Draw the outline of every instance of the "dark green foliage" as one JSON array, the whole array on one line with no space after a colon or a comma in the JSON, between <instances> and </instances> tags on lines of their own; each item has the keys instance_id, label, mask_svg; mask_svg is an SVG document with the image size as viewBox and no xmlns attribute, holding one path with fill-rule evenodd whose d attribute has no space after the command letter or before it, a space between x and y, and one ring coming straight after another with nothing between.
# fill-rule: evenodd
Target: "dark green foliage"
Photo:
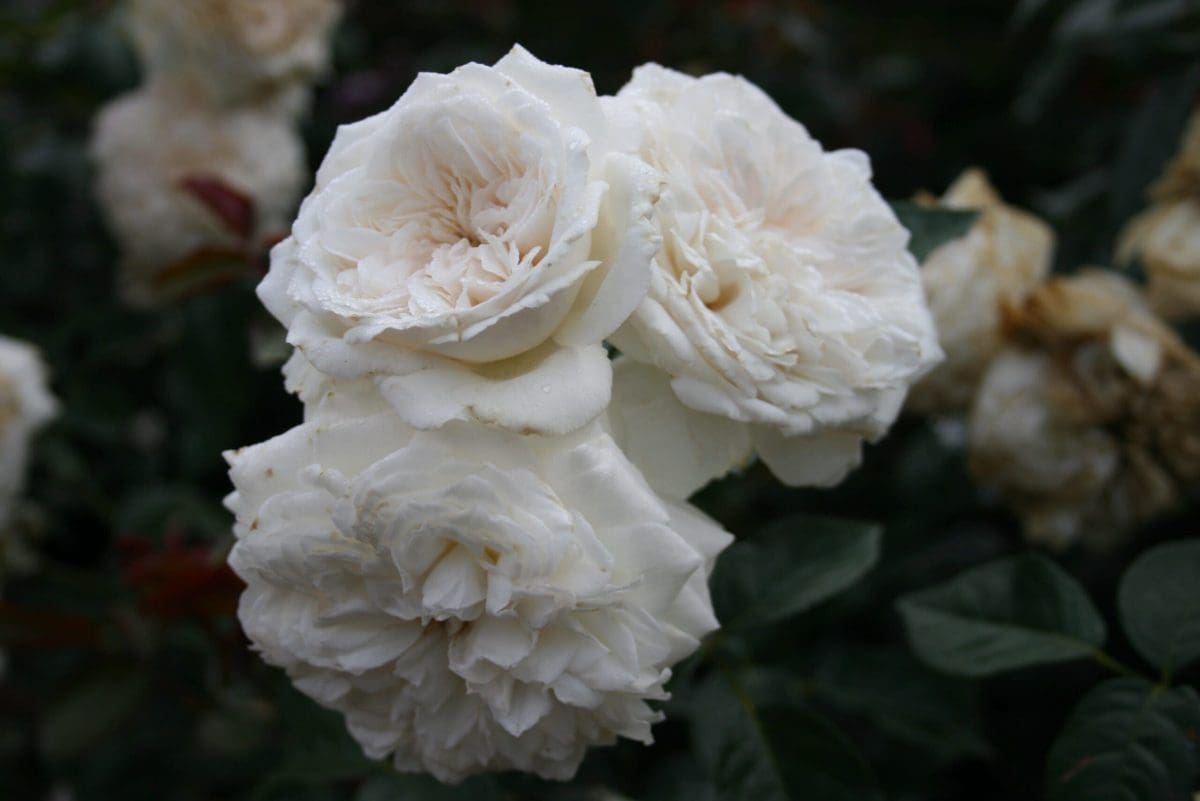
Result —
<instances>
[{"instance_id":1,"label":"dark green foliage","mask_svg":"<svg viewBox=\"0 0 1200 801\"><path fill-rule=\"evenodd\" d=\"M930 253L943 244L962 237L967 233L978 216L977 212L964 211L924 205L909 201L894 201L892 205L893 210L900 221L910 232L909 250L918 261L923 261Z\"/></svg>"},{"instance_id":2,"label":"dark green foliage","mask_svg":"<svg viewBox=\"0 0 1200 801\"><path fill-rule=\"evenodd\" d=\"M1200 656L1200 539L1162 544L1145 553L1135 561L1122 578L1118 599L1122 624L1131 641L1145 659L1168 675L1186 668Z\"/></svg>"},{"instance_id":3,"label":"dark green foliage","mask_svg":"<svg viewBox=\"0 0 1200 801\"><path fill-rule=\"evenodd\" d=\"M254 298L257 267L241 264L217 287L153 312L130 311L116 299L117 257L92 200L87 138L96 109L140 80L108 1L27 0L0 4L0 333L32 340L45 352L63 412L36 442L21 527L40 559L35 573L4 577L0 606L0 799L7 801L530 801L697 801L807 799L1190 801L1197 785L1200 572L1195 537L1196 503L1137 532L1131 544L1105 554L1027 552L1014 519L971 482L957 430L945 421L902 420L840 487L827 491L788 491L758 465L706 489L695 501L739 537L719 561L711 586L724 628L675 670L653 747L627 742L594 751L568 785L503 774L449 787L364 759L337 715L317 707L247 648L234 617L240 584L223 565L231 540L223 450L268 438L301 418L267 353L281 351L278 328ZM974 216L903 201L922 188L939 194L966 166L983 166L1007 200L1045 216L1058 233L1057 270L1111 262L1113 241L1174 149L1199 91L1200 11L1188 0L1067 0L735 2L660 0L579 5L530 0L467 3L351 2L336 43L336 68L303 125L312 167L318 164L338 125L390 106L419 70L445 70L472 59L491 63L518 40L544 59L590 69L601 93L618 90L634 66L649 59L692 72L735 71L759 84L829 149L855 146L870 154L877 185L911 233L917 258L967 232Z\"/></svg>"},{"instance_id":4,"label":"dark green foliage","mask_svg":"<svg viewBox=\"0 0 1200 801\"><path fill-rule=\"evenodd\" d=\"M810 711L777 700L772 704L755 703L737 675L722 670L703 687L692 730L697 752L712 780L718 798L733 801L799 801L813 797L835 801L869 801L882 797L869 768L850 741L828 721Z\"/></svg>"},{"instance_id":5,"label":"dark green foliage","mask_svg":"<svg viewBox=\"0 0 1200 801\"><path fill-rule=\"evenodd\" d=\"M722 553L710 582L718 617L726 628L734 629L771 624L806 610L848 587L874 565L879 556L881 532L879 526L836 519L798 516L774 523L755 540L736 543Z\"/></svg>"},{"instance_id":6,"label":"dark green foliage","mask_svg":"<svg viewBox=\"0 0 1200 801\"><path fill-rule=\"evenodd\" d=\"M941 585L904 596L898 605L914 650L924 660L942 670L963 675L984 676L1013 668L1090 656L1105 640L1105 625L1082 586L1047 558L1030 554L976 567Z\"/></svg>"},{"instance_id":7,"label":"dark green foliage","mask_svg":"<svg viewBox=\"0 0 1200 801\"><path fill-rule=\"evenodd\" d=\"M1114 678L1097 685L1077 706L1050 752L1047 763L1046 794L1049 801L1142 801L1150 798L1165 801L1191 801L1200 771L1200 755L1195 737L1200 728L1200 697L1191 687L1163 688L1137 678Z\"/></svg>"}]
</instances>

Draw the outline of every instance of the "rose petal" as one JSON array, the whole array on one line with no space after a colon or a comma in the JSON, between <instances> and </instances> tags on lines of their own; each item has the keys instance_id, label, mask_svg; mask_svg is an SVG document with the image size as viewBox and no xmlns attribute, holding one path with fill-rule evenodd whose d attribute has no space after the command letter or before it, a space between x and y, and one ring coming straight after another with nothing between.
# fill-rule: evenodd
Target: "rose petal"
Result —
<instances>
[{"instance_id":1,"label":"rose petal","mask_svg":"<svg viewBox=\"0 0 1200 801\"><path fill-rule=\"evenodd\" d=\"M605 349L599 345L558 349L547 346L515 358L471 369L464 365L446 360L429 361L408 374L377 379L378 387L387 401L407 424L423 429L437 428L453 420L472 421L527 433L564 434L585 425L604 410L611 396L611 368Z\"/></svg>"},{"instance_id":2,"label":"rose petal","mask_svg":"<svg viewBox=\"0 0 1200 801\"><path fill-rule=\"evenodd\" d=\"M828 487L836 485L861 462L862 436L857 433L835 430L791 437L784 437L776 430L755 425L753 432L753 439L758 455L776 477L789 486L805 486Z\"/></svg>"},{"instance_id":3,"label":"rose petal","mask_svg":"<svg viewBox=\"0 0 1200 801\"><path fill-rule=\"evenodd\" d=\"M683 405L672 390L668 376L660 370L622 357L614 363L613 399L607 416L614 438L656 491L668 498L684 499L711 481L748 462L752 455L749 425L726 418L700 412Z\"/></svg>"},{"instance_id":4,"label":"rose petal","mask_svg":"<svg viewBox=\"0 0 1200 801\"><path fill-rule=\"evenodd\" d=\"M592 233L592 257L601 263L602 269L593 271L583 283L575 304L575 311L556 332L555 340L566 345L580 345L598 342L614 332L629 316L643 299L650 281L650 262L659 245L659 237L651 219L658 183L657 174L640 160L619 154L611 154L606 161L604 173L608 183L599 225Z\"/></svg>"}]
</instances>

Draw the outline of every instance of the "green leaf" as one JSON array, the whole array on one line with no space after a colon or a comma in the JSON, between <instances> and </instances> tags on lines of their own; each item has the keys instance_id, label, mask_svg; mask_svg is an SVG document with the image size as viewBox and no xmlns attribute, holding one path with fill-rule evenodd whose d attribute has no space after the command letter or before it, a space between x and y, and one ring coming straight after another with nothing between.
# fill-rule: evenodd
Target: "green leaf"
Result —
<instances>
[{"instance_id":1,"label":"green leaf","mask_svg":"<svg viewBox=\"0 0 1200 801\"><path fill-rule=\"evenodd\" d=\"M719 618L727 628L741 628L768 624L805 611L852 585L879 560L881 529L875 524L826 518L801 516L787 519L770 527L756 540L736 542L720 556L712 579L713 597Z\"/></svg>"},{"instance_id":2,"label":"green leaf","mask_svg":"<svg viewBox=\"0 0 1200 801\"><path fill-rule=\"evenodd\" d=\"M265 799L288 798L296 786L304 787L366 777L379 770L380 765L366 757L361 748L348 732L342 715L322 707L290 686L281 687L275 703L280 714L280 724L286 736L281 759L261 780L251 797L257 801Z\"/></svg>"},{"instance_id":3,"label":"green leaf","mask_svg":"<svg viewBox=\"0 0 1200 801\"><path fill-rule=\"evenodd\" d=\"M1035 554L1020 555L973 568L938 586L905 595L897 603L914 650L924 661L946 672L971 676L982 676L1025 666L1091 656L1105 640L1105 624L1082 587L1050 560Z\"/></svg>"},{"instance_id":4,"label":"green leaf","mask_svg":"<svg viewBox=\"0 0 1200 801\"><path fill-rule=\"evenodd\" d=\"M427 775L390 774L372 777L363 782L354 797L354 801L497 801L501 796L493 776L476 776L457 786L448 786Z\"/></svg>"},{"instance_id":5,"label":"green leaf","mask_svg":"<svg viewBox=\"0 0 1200 801\"><path fill-rule=\"evenodd\" d=\"M1121 579L1118 594L1118 606L1122 624L1131 641L1141 655L1168 675L1187 666L1200 657L1200 539L1161 544L1143 554L1130 566Z\"/></svg>"},{"instance_id":6,"label":"green leaf","mask_svg":"<svg viewBox=\"0 0 1200 801\"><path fill-rule=\"evenodd\" d=\"M693 755L685 751L654 759L643 791L640 796L645 801L719 801L715 787Z\"/></svg>"},{"instance_id":7,"label":"green leaf","mask_svg":"<svg viewBox=\"0 0 1200 801\"><path fill-rule=\"evenodd\" d=\"M833 724L810 712L788 705L772 707L756 706L742 687L737 676L725 671L713 677L705 689L706 700L691 730L699 761L709 769L721 801L868 801L882 797L872 773L852 743Z\"/></svg>"},{"instance_id":8,"label":"green leaf","mask_svg":"<svg viewBox=\"0 0 1200 801\"><path fill-rule=\"evenodd\" d=\"M1122 677L1109 680L1092 689L1075 708L1052 748L1047 761L1046 794L1049 801L1191 801L1198 770L1197 733L1200 729L1200 698L1191 687L1178 687L1171 689L1156 687L1144 679Z\"/></svg>"},{"instance_id":9,"label":"green leaf","mask_svg":"<svg viewBox=\"0 0 1200 801\"><path fill-rule=\"evenodd\" d=\"M849 713L861 715L894 740L914 746L940 759L987 755L990 748L979 730L971 685L967 681L936 672L916 660L904 650L873 647L853 647L829 657L820 664L810 688L815 697Z\"/></svg>"},{"instance_id":10,"label":"green leaf","mask_svg":"<svg viewBox=\"0 0 1200 801\"><path fill-rule=\"evenodd\" d=\"M1019 0L1013 13L1009 23L1010 30L1016 31L1026 27L1039 15L1048 4L1048 0Z\"/></svg>"},{"instance_id":11,"label":"green leaf","mask_svg":"<svg viewBox=\"0 0 1200 801\"><path fill-rule=\"evenodd\" d=\"M132 669L122 670L108 670L89 677L55 700L46 713L39 732L39 745L42 752L48 759L54 760L78 755L105 737L111 736L136 708L146 689L145 677Z\"/></svg>"},{"instance_id":12,"label":"green leaf","mask_svg":"<svg viewBox=\"0 0 1200 801\"><path fill-rule=\"evenodd\" d=\"M928 255L939 246L967 234L977 217L979 212L959 210L921 204L911 201L893 201L891 205L894 212L901 223L910 233L909 250L919 262L923 262Z\"/></svg>"}]
</instances>

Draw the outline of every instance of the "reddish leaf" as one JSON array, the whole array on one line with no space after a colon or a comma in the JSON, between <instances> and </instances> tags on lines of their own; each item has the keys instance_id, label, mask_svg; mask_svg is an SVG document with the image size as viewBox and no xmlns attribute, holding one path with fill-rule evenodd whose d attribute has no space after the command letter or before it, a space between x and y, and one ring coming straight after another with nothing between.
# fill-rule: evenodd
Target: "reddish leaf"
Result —
<instances>
[{"instance_id":1,"label":"reddish leaf","mask_svg":"<svg viewBox=\"0 0 1200 801\"><path fill-rule=\"evenodd\" d=\"M6 644L29 648L50 648L93 645L99 640L100 629L97 621L85 616L51 609L23 607L0 601L0 641Z\"/></svg>"},{"instance_id":2,"label":"reddish leaf","mask_svg":"<svg viewBox=\"0 0 1200 801\"><path fill-rule=\"evenodd\" d=\"M253 233L255 226L255 216L254 201L246 195L218 178L207 175L193 174L184 176L180 181L180 186L203 204L227 225L226 226L243 240L248 240Z\"/></svg>"},{"instance_id":3,"label":"reddish leaf","mask_svg":"<svg viewBox=\"0 0 1200 801\"><path fill-rule=\"evenodd\" d=\"M203 293L215 289L251 272L253 268L251 256L241 250L215 247L202 247L180 260L164 267L152 276L151 285L157 297L175 299Z\"/></svg>"},{"instance_id":4,"label":"reddish leaf","mask_svg":"<svg viewBox=\"0 0 1200 801\"><path fill-rule=\"evenodd\" d=\"M225 562L222 553L206 545L186 545L178 535L168 535L161 548L151 549L131 538L126 538L119 544L123 552L122 571L125 582L138 593L140 610L149 617L164 619L184 617L200 618L227 617L234 612L242 585Z\"/></svg>"}]
</instances>

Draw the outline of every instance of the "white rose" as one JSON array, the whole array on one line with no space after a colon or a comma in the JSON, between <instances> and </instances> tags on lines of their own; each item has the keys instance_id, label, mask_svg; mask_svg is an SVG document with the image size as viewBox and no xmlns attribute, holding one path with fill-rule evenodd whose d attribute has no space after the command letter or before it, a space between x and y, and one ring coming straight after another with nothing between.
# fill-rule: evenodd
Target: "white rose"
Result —
<instances>
[{"instance_id":1,"label":"white rose","mask_svg":"<svg viewBox=\"0 0 1200 801\"><path fill-rule=\"evenodd\" d=\"M663 184L654 215L663 241L654 263L648 296L613 341L626 355L665 371L681 404L714 419L713 438L739 429L725 424L732 419L746 428L755 450L777 476L788 484L833 484L858 460L862 441L880 437L894 420L909 384L935 362L940 354L915 262L906 249L907 234L872 186L868 159L859 151L825 152L800 124L786 116L765 94L744 79L719 73L696 79L653 65L645 65L619 94L612 112L640 126L639 156L660 171Z\"/></svg>"},{"instance_id":2,"label":"white rose","mask_svg":"<svg viewBox=\"0 0 1200 801\"><path fill-rule=\"evenodd\" d=\"M1004 204L981 170L971 169L962 174L940 199L940 205L951 209L980 211L967 235L947 243L932 251L922 265L921 277L946 359L914 386L906 406L922 414L966 411L988 362L1003 345L1002 312L1006 306L1017 304L1046 277L1050 269L1054 243L1054 233L1045 223L1030 214Z\"/></svg>"},{"instance_id":3,"label":"white rose","mask_svg":"<svg viewBox=\"0 0 1200 801\"><path fill-rule=\"evenodd\" d=\"M1112 546L1133 526L1171 507L1183 491L1200 485L1200 358L1149 312L1135 288L1115 273L1087 271L1070 278L1053 280L1036 290L1012 315L1008 325L1015 344L997 356L983 378L970 416L968 454L973 472L983 483L996 487L1021 518L1029 538L1060 549L1080 540L1093 549Z\"/></svg>"},{"instance_id":4,"label":"white rose","mask_svg":"<svg viewBox=\"0 0 1200 801\"><path fill-rule=\"evenodd\" d=\"M701 636L717 627L707 592L706 571L731 537L697 510L660 501L607 435L592 426L562 438L528 437L458 422L434 431L412 431L389 412L369 417L312 420L272 440L228 455L236 491L226 501L237 517L231 565L247 584L238 613L246 632L266 660L285 669L303 692L344 714L350 732L373 759L390 756L401 771L427 771L450 783L481 771L518 769L554 779L570 779L588 747L624 737L650 742L650 725L662 717L646 702L663 699L671 665L694 650Z\"/></svg>"},{"instance_id":5,"label":"white rose","mask_svg":"<svg viewBox=\"0 0 1200 801\"><path fill-rule=\"evenodd\" d=\"M545 64L517 46L493 67L469 63L448 75L422 74L391 109L340 130L288 239L274 250L271 269L258 291L264 305L289 328L288 338L320 372L339 380L369 377L408 424L429 429L453 420L474 420L519 431L561 434L584 425L606 408L611 390L611 369L601 340L622 323L644 294L655 239L648 219L656 183L652 171L632 157L610 151L605 115L586 72Z\"/></svg>"},{"instance_id":6,"label":"white rose","mask_svg":"<svg viewBox=\"0 0 1200 801\"><path fill-rule=\"evenodd\" d=\"M330 35L342 9L338 0L128 0L125 17L138 55L146 71L153 76L166 75L192 84L219 105L281 102L284 109L295 112L305 107L308 83L328 68Z\"/></svg>"},{"instance_id":7,"label":"white rose","mask_svg":"<svg viewBox=\"0 0 1200 801\"><path fill-rule=\"evenodd\" d=\"M306 177L302 144L288 122L256 110L214 110L182 85L168 81L156 81L107 105L97 116L91 148L98 170L96 189L102 210L121 249L123 277L131 300L150 303L169 290L189 258L225 256L244 259L247 247L262 247L266 241L284 233ZM198 183L217 185L222 192L246 202L248 214L243 221L224 217L192 188Z\"/></svg>"},{"instance_id":8,"label":"white rose","mask_svg":"<svg viewBox=\"0 0 1200 801\"><path fill-rule=\"evenodd\" d=\"M24 484L30 442L33 435L57 411L57 403L48 391L48 379L45 367L36 349L28 344L0 335L0 562L8 561L10 544L3 535Z\"/></svg>"}]
</instances>

